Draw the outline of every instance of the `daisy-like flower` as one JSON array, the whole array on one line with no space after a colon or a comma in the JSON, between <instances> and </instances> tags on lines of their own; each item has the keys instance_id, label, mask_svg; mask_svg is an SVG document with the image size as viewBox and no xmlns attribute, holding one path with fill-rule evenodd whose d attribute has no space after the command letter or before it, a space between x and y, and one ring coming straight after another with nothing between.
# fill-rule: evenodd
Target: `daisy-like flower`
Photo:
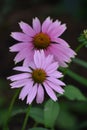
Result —
<instances>
[{"instance_id":1,"label":"daisy-like flower","mask_svg":"<svg viewBox=\"0 0 87 130\"><path fill-rule=\"evenodd\" d=\"M36 17L37 18L33 19L33 27L32 27L26 23L22 22L19 23L19 25L23 32L15 32L11 33L11 36L18 41L19 41L19 43L14 45L11 48L10 46L10 51L13 52L18 52L18 53L14 59L14 60L16 63L21 61L24 60L23 65L30 65L28 64L32 61L34 53L35 50L39 50L43 49L46 55L51 54L55 55L54 56L54 59L59 62L59 66L66 67L67 67L67 64L65 63L69 63L71 60L76 54L69 46L67 42L60 38L59 38L64 31L66 30L66 26L65 24L61 24L61 22L57 20L53 22L51 18L50 20L50 17L47 17L41 26L41 24L38 18Z\"/></svg>"},{"instance_id":2,"label":"daisy-like flower","mask_svg":"<svg viewBox=\"0 0 87 130\"><path fill-rule=\"evenodd\" d=\"M61 78L63 76L61 72L57 71L58 66L58 62L53 62L53 57L52 55L48 55L46 58L43 50L41 51L35 51L34 57L34 61L28 68L27 66L15 67L14 70L20 71L23 73L15 75L6 78L9 79L13 82L10 84L12 88L18 88L22 87L22 89L20 93L19 98L20 99L24 100L26 96L27 98L27 104L31 104L32 102L35 98L36 96L36 102L38 103L42 103L44 99L44 91L46 91L46 92L52 100L56 101L57 99L56 92L62 94L63 94L64 90L61 86L62 86L66 85L60 80L58 79Z\"/></svg>"}]
</instances>

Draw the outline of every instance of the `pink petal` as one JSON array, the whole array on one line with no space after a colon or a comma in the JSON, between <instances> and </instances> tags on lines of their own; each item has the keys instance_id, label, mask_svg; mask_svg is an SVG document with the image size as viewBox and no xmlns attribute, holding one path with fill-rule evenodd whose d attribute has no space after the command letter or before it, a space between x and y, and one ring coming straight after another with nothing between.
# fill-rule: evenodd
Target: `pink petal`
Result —
<instances>
[{"instance_id":1,"label":"pink petal","mask_svg":"<svg viewBox=\"0 0 87 130\"><path fill-rule=\"evenodd\" d=\"M31 76L29 73L23 73L21 74L17 74L9 77L6 79L10 79L12 81L19 80L23 79L28 78Z\"/></svg>"},{"instance_id":2,"label":"pink petal","mask_svg":"<svg viewBox=\"0 0 87 130\"><path fill-rule=\"evenodd\" d=\"M34 57L34 61L37 68L40 68L41 66L41 57L40 53L41 55L40 51L35 51Z\"/></svg>"},{"instance_id":3,"label":"pink petal","mask_svg":"<svg viewBox=\"0 0 87 130\"><path fill-rule=\"evenodd\" d=\"M29 57L27 57L24 59L23 66L27 67L28 66L30 65L33 59L33 55L32 58L29 54Z\"/></svg>"},{"instance_id":4,"label":"pink petal","mask_svg":"<svg viewBox=\"0 0 87 130\"><path fill-rule=\"evenodd\" d=\"M25 48L29 47L29 43L18 43L10 47L10 52L15 52L20 51Z\"/></svg>"},{"instance_id":5,"label":"pink petal","mask_svg":"<svg viewBox=\"0 0 87 130\"><path fill-rule=\"evenodd\" d=\"M39 50L41 51L35 51L34 57L34 61L37 68L44 68L41 66L43 66L45 62L44 63L45 59L45 55L43 50Z\"/></svg>"},{"instance_id":6,"label":"pink petal","mask_svg":"<svg viewBox=\"0 0 87 130\"><path fill-rule=\"evenodd\" d=\"M15 57L14 59L15 63L15 64L23 60L24 60L25 56L25 53L22 52L26 52L25 48L24 50L20 51Z\"/></svg>"},{"instance_id":7,"label":"pink petal","mask_svg":"<svg viewBox=\"0 0 87 130\"><path fill-rule=\"evenodd\" d=\"M14 82L9 85L13 86L10 88L19 88L25 86L29 81L29 79L21 79L23 80L19 80Z\"/></svg>"},{"instance_id":8,"label":"pink petal","mask_svg":"<svg viewBox=\"0 0 87 130\"><path fill-rule=\"evenodd\" d=\"M33 82L30 81L29 84L28 84L22 88L21 93L20 91L19 99L20 99L24 100L25 98L28 94L32 88Z\"/></svg>"},{"instance_id":9,"label":"pink petal","mask_svg":"<svg viewBox=\"0 0 87 130\"><path fill-rule=\"evenodd\" d=\"M47 72L48 76L56 78L60 78L63 77L62 73L58 71L54 71L53 73L51 72Z\"/></svg>"},{"instance_id":10,"label":"pink petal","mask_svg":"<svg viewBox=\"0 0 87 130\"><path fill-rule=\"evenodd\" d=\"M60 50L63 51L63 53L67 55L69 57L70 57L74 58L76 54L75 51L74 51L69 47L64 47L64 46L60 44L59 47ZM64 51L64 50L65 50L66 51ZM68 52L68 53L67 54L67 52Z\"/></svg>"},{"instance_id":11,"label":"pink petal","mask_svg":"<svg viewBox=\"0 0 87 130\"><path fill-rule=\"evenodd\" d=\"M66 30L66 26L67 25L63 24L61 25L57 28L53 30L50 34L50 36L58 37Z\"/></svg>"},{"instance_id":12,"label":"pink petal","mask_svg":"<svg viewBox=\"0 0 87 130\"><path fill-rule=\"evenodd\" d=\"M23 66L26 66L26 67L29 66L34 59L33 58L34 57L34 50L30 49L29 52L28 51L26 52L27 53L23 63ZM28 53L27 52L28 52Z\"/></svg>"},{"instance_id":13,"label":"pink petal","mask_svg":"<svg viewBox=\"0 0 87 130\"><path fill-rule=\"evenodd\" d=\"M29 68L30 68L34 69L32 70L36 69L35 63L32 61L31 63L30 61Z\"/></svg>"},{"instance_id":14,"label":"pink petal","mask_svg":"<svg viewBox=\"0 0 87 130\"><path fill-rule=\"evenodd\" d=\"M50 47L50 54L51 52L54 56L54 58L57 62L58 60L59 66L66 67L67 67L67 63L66 65L65 60L66 62L70 62L70 56L69 58L65 55L62 53L60 53L62 52L57 50L60 49L55 47L57 46L53 45ZM54 50L55 50L55 51L54 52Z\"/></svg>"},{"instance_id":15,"label":"pink petal","mask_svg":"<svg viewBox=\"0 0 87 130\"><path fill-rule=\"evenodd\" d=\"M10 47L10 52L16 52L21 51L25 49L27 49L27 52L31 50L32 50L33 46L32 43L28 42L28 43L23 42L25 43L18 43Z\"/></svg>"},{"instance_id":16,"label":"pink petal","mask_svg":"<svg viewBox=\"0 0 87 130\"><path fill-rule=\"evenodd\" d=\"M55 63L51 63L46 69L47 72L55 72L53 71L57 70L58 66L59 68L58 62L53 62Z\"/></svg>"},{"instance_id":17,"label":"pink petal","mask_svg":"<svg viewBox=\"0 0 87 130\"><path fill-rule=\"evenodd\" d=\"M28 67L23 66L21 67L16 67L12 69L15 70L25 72L32 72L32 70Z\"/></svg>"},{"instance_id":18,"label":"pink petal","mask_svg":"<svg viewBox=\"0 0 87 130\"><path fill-rule=\"evenodd\" d=\"M70 56L67 55L67 52L63 51L65 50L60 50L60 48L56 48L56 47L55 45L56 50L55 48L55 52L53 52L53 55L55 53L55 56L59 59L64 62L68 62L69 63L71 61ZM58 55L57 53L58 51Z\"/></svg>"},{"instance_id":19,"label":"pink petal","mask_svg":"<svg viewBox=\"0 0 87 130\"><path fill-rule=\"evenodd\" d=\"M44 90L42 86L42 85L39 84L37 91L36 102L38 103L42 103L44 99Z\"/></svg>"},{"instance_id":20,"label":"pink petal","mask_svg":"<svg viewBox=\"0 0 87 130\"><path fill-rule=\"evenodd\" d=\"M24 33L28 35L33 37L35 35L35 31L31 28L31 26L26 23L21 21L20 24L19 22L20 27Z\"/></svg>"},{"instance_id":21,"label":"pink petal","mask_svg":"<svg viewBox=\"0 0 87 130\"><path fill-rule=\"evenodd\" d=\"M41 54L41 66L40 66L42 69L45 63L45 54L43 50L39 51L41 52L40 56Z\"/></svg>"},{"instance_id":22,"label":"pink petal","mask_svg":"<svg viewBox=\"0 0 87 130\"><path fill-rule=\"evenodd\" d=\"M47 83L44 82L44 86L47 93L50 97L52 100L56 101L57 99L57 98L53 90L49 87Z\"/></svg>"},{"instance_id":23,"label":"pink petal","mask_svg":"<svg viewBox=\"0 0 87 130\"><path fill-rule=\"evenodd\" d=\"M61 58L61 60L68 62L70 62L71 59L69 58L73 58L75 55L76 54L71 48L62 46L61 44L52 44L50 48L51 52L52 50L54 54L55 52L55 55L57 55L57 57ZM58 56L57 53L57 51L58 52ZM55 50L55 51L54 52L54 50Z\"/></svg>"},{"instance_id":24,"label":"pink petal","mask_svg":"<svg viewBox=\"0 0 87 130\"><path fill-rule=\"evenodd\" d=\"M60 38L56 38L52 37L51 39L52 41L60 44L64 46L65 48L65 46L68 47L69 47L69 44L64 40Z\"/></svg>"},{"instance_id":25,"label":"pink petal","mask_svg":"<svg viewBox=\"0 0 87 130\"><path fill-rule=\"evenodd\" d=\"M61 21L60 23L57 19L56 21L52 23L49 27L47 31L48 34L52 32L54 29L58 28L61 23Z\"/></svg>"},{"instance_id":26,"label":"pink petal","mask_svg":"<svg viewBox=\"0 0 87 130\"><path fill-rule=\"evenodd\" d=\"M17 55L16 55L14 59L15 63L17 63L23 60L25 60L23 63L24 66L26 64L28 65L25 66L29 66L30 61L31 62L33 59L33 55L34 51L33 53L31 46L29 47L28 45L29 48L26 47L26 48L21 49ZM27 63L24 62L27 61L28 63L28 64Z\"/></svg>"},{"instance_id":27,"label":"pink petal","mask_svg":"<svg viewBox=\"0 0 87 130\"><path fill-rule=\"evenodd\" d=\"M27 105L28 103L31 104L35 97L37 93L37 84L35 84L30 91L27 98Z\"/></svg>"},{"instance_id":28,"label":"pink petal","mask_svg":"<svg viewBox=\"0 0 87 130\"><path fill-rule=\"evenodd\" d=\"M32 38L27 35L23 33L18 32L15 32L11 33L11 36L15 39L19 41L22 41L27 42L32 41Z\"/></svg>"},{"instance_id":29,"label":"pink petal","mask_svg":"<svg viewBox=\"0 0 87 130\"><path fill-rule=\"evenodd\" d=\"M43 22L42 27L42 32L46 33L49 27L52 23L52 19L51 21L50 17L47 17L45 21Z\"/></svg>"},{"instance_id":30,"label":"pink petal","mask_svg":"<svg viewBox=\"0 0 87 130\"><path fill-rule=\"evenodd\" d=\"M43 65L43 69L46 69L53 61L53 55L48 55L45 60L45 64Z\"/></svg>"},{"instance_id":31,"label":"pink petal","mask_svg":"<svg viewBox=\"0 0 87 130\"><path fill-rule=\"evenodd\" d=\"M48 80L57 85L65 86L65 84L60 80L53 77L47 77L47 81Z\"/></svg>"},{"instance_id":32,"label":"pink petal","mask_svg":"<svg viewBox=\"0 0 87 130\"><path fill-rule=\"evenodd\" d=\"M38 33L41 31L41 24L38 18L36 17L37 18L33 19L33 28L37 34Z\"/></svg>"},{"instance_id":33,"label":"pink petal","mask_svg":"<svg viewBox=\"0 0 87 130\"><path fill-rule=\"evenodd\" d=\"M61 94L65 93L64 92L64 88L63 90L60 86L56 85L53 83L49 81L46 81L46 82L48 85L50 87L55 91Z\"/></svg>"}]
</instances>

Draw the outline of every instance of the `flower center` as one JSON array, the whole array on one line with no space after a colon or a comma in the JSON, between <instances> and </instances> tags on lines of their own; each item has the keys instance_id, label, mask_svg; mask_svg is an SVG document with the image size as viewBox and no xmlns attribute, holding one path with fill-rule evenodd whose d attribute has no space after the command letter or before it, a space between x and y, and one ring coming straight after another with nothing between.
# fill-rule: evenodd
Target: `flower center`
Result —
<instances>
[{"instance_id":1,"label":"flower center","mask_svg":"<svg viewBox=\"0 0 87 130\"><path fill-rule=\"evenodd\" d=\"M37 70L33 70L32 77L35 83L43 83L46 78L46 72L42 69L35 69Z\"/></svg>"},{"instance_id":2,"label":"flower center","mask_svg":"<svg viewBox=\"0 0 87 130\"><path fill-rule=\"evenodd\" d=\"M40 49L46 49L49 45L50 43L50 39L48 35L44 33L38 33L40 34L36 34L33 41L35 48Z\"/></svg>"}]
</instances>

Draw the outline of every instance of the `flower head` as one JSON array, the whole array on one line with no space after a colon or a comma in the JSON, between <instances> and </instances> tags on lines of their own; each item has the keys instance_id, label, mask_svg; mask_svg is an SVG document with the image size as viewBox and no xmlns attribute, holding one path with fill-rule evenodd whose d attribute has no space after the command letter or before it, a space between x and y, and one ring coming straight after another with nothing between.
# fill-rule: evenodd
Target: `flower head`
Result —
<instances>
[{"instance_id":1,"label":"flower head","mask_svg":"<svg viewBox=\"0 0 87 130\"><path fill-rule=\"evenodd\" d=\"M53 56L52 55L48 55L46 58L43 50L41 51L35 51L34 57L34 61L28 68L27 66L15 67L14 70L20 71L23 73L15 75L6 78L9 79L13 82L10 84L12 88L18 88L22 87L19 98L23 100L27 97L27 104L31 104L35 97L36 97L36 102L38 103L42 103L44 99L44 91L46 91L46 92L52 100L56 101L57 99L55 92L57 92L61 94L63 94L64 91L61 86L62 86L66 85L60 80L58 79L61 78L63 76L61 72L57 71L58 66L58 62L54 62L53 60Z\"/></svg>"},{"instance_id":2,"label":"flower head","mask_svg":"<svg viewBox=\"0 0 87 130\"><path fill-rule=\"evenodd\" d=\"M50 17L47 17L41 26L41 24L38 18L36 17L37 18L33 19L33 27L32 27L26 23L22 22L19 23L19 25L23 32L13 32L11 35L12 37L18 41L19 41L19 43L14 45L11 48L10 46L10 51L13 52L18 52L14 60L16 63L21 61L24 60L23 65L29 65L33 58L34 52L35 50L39 50L43 49L46 55L51 54L55 55L54 56L54 59L59 62L59 66L66 67L67 65L66 63L70 62L72 57L74 57L76 53L70 48L67 42L60 38L59 38L64 31L66 30L66 26L65 24L61 24L61 22L57 20L53 22L51 18L50 20Z\"/></svg>"}]
</instances>

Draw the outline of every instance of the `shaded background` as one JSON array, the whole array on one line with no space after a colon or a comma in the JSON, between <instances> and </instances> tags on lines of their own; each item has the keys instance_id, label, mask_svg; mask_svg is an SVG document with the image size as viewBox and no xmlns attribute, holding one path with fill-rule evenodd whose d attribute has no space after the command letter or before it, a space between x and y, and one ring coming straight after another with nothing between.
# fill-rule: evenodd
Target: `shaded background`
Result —
<instances>
[{"instance_id":1,"label":"shaded background","mask_svg":"<svg viewBox=\"0 0 87 130\"><path fill-rule=\"evenodd\" d=\"M61 37L65 39L70 45L72 49L75 49L79 44L77 39L82 31L87 28L87 0L71 0L73 1L67 0L1 0L0 3L0 98L0 107L3 108L8 107L10 99L11 99L14 93L14 90L10 90L9 88L8 81L6 81L6 77L13 74L14 73L12 70L12 69L14 65L13 59L15 55L14 53L10 53L9 51L9 47L14 44L17 42L9 36L11 32L21 31L19 27L18 22L23 21L29 23L31 26L32 22L32 18L35 17L37 17L42 21L47 17L49 16L55 20L58 19L67 25L67 29ZM87 89L83 86L75 81L74 81L69 77L68 76L65 78L65 82L67 82L71 84L73 84L80 88L83 93L87 96ZM72 64L72 69L79 74L87 78L87 71L81 67L76 65L77 64ZM77 112L78 110L75 111L76 108L73 108L74 112L75 115L75 113L77 114L78 122L85 120L87 115L87 112L83 114L82 114L84 110L83 107L80 112ZM87 48L82 48L80 52L78 53L77 57L78 57L86 61L87 61ZM84 106L85 106L84 102L80 107L84 104ZM81 118L82 115L82 120Z\"/></svg>"}]
</instances>

